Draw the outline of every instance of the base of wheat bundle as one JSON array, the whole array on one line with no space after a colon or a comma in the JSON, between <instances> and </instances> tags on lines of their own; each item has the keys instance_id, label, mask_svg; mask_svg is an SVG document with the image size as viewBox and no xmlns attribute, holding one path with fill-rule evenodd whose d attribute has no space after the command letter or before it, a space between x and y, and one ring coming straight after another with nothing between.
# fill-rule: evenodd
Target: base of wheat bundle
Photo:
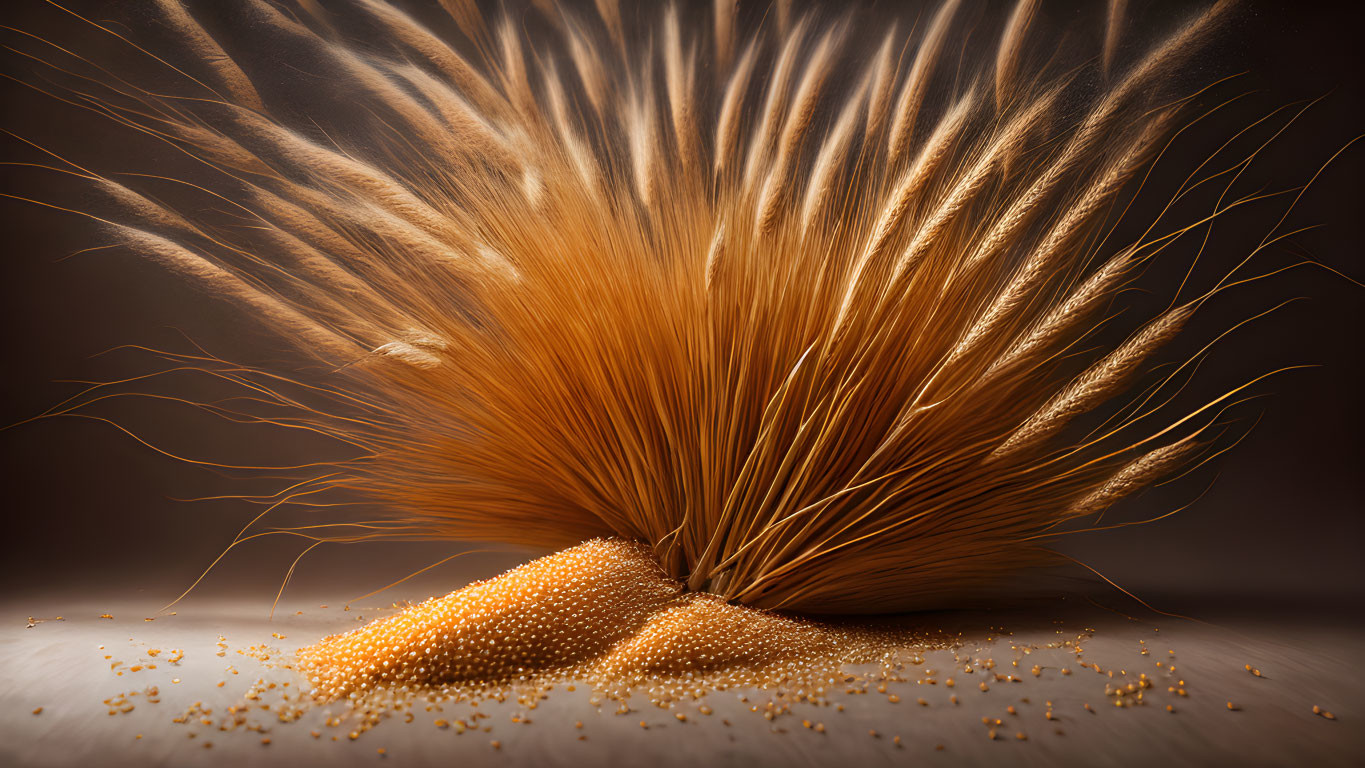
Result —
<instances>
[{"instance_id":1,"label":"base of wheat bundle","mask_svg":"<svg viewBox=\"0 0 1365 768\"><path fill-rule=\"evenodd\" d=\"M715 595L686 591L683 585L667 577L648 548L619 539L598 539L531 562L495 578L472 585L299 650L297 666L313 685L312 696L319 701L413 694L476 695L512 685L545 686L564 680L582 681L611 696L624 699L635 689L647 689L656 701L701 696L713 689L760 687L805 697L822 697L828 688L844 680L845 665L878 664L888 668L929 648L944 647L944 638L917 632L818 622L728 603Z\"/></svg>"}]
</instances>

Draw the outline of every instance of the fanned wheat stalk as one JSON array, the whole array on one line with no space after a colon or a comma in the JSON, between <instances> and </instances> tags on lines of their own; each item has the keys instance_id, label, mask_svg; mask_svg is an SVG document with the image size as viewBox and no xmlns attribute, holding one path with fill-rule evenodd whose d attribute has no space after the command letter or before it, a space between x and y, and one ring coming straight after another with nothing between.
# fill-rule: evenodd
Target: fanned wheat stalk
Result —
<instances>
[{"instance_id":1,"label":"fanned wheat stalk","mask_svg":"<svg viewBox=\"0 0 1365 768\"><path fill-rule=\"evenodd\" d=\"M550 29L531 40L520 15L488 17L468 0L441 0L452 30L442 34L385 0L240 4L244 22L298 48L354 105L353 131L320 131L299 120L181 3L155 4L193 65L177 70L180 88L154 91L49 49L40 57L57 72L38 86L201 161L214 179L212 205L194 189L163 200L81 167L120 210L111 237L239 306L329 372L311 383L198 355L176 359L249 389L272 423L320 432L360 451L352 460L314 464L280 499L340 491L384 506L393 522L376 534L496 541L552 550L605 534L646 542L672 577L751 606L835 612L887 611L936 605L1052 560L1027 538L1102 509L1194 457L1218 400L1188 417L1128 419L1081 443L1064 426L1115 398L1198 306L1190 303L1145 323L1119 347L1073 356L1103 308L1165 239L1116 244L1104 240L1113 207L1171 134L1180 106L1160 87L1225 13L1226 2L1204 10L1130 62L1119 55L1125 3L1111 3L1090 64L1109 84L1096 93L1081 70L1057 68L1032 30L1039 2L1022 0L1006 18L994 56L958 60L959 2L947 0L912 33L892 31L866 45L857 14L832 19L781 3L765 20L748 20L727 0L703 14L599 2L527 11ZM357 28L371 30L377 44L347 42ZM236 220L213 215L226 201Z\"/></svg>"}]
</instances>

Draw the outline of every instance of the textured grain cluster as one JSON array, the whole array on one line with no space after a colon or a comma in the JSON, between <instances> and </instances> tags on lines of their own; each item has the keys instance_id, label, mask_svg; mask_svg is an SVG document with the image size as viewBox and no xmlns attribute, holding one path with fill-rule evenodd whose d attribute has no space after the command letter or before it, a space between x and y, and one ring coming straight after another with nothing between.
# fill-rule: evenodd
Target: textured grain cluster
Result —
<instances>
[{"instance_id":1,"label":"textured grain cluster","mask_svg":"<svg viewBox=\"0 0 1365 768\"><path fill-rule=\"evenodd\" d=\"M504 683L532 674L570 668L597 657L637 632L655 613L676 600L682 590L664 578L658 567L638 545L616 542L594 541L524 565L498 578L473 585L301 650L298 664L324 697L331 698L382 685L433 687L452 684Z\"/></svg>"},{"instance_id":2,"label":"textured grain cluster","mask_svg":"<svg viewBox=\"0 0 1365 768\"><path fill-rule=\"evenodd\" d=\"M477 692L502 686L567 679L588 681L609 695L624 697L633 689L662 686L687 692L742 686L811 690L831 684L844 664L883 662L909 647L923 647L926 638L918 635L814 623L726 603L713 595L688 592L664 574L648 549L638 544L613 539L595 540L531 562L494 579L475 584L299 650L297 666L313 685L313 696L324 701L400 691L419 693L432 690Z\"/></svg>"}]
</instances>

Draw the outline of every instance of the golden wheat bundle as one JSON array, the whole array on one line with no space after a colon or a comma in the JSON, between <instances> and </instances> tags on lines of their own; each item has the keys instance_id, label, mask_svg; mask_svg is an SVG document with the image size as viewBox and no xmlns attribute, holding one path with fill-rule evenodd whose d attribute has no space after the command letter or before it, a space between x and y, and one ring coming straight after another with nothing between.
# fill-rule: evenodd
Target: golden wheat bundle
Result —
<instances>
[{"instance_id":1,"label":"golden wheat bundle","mask_svg":"<svg viewBox=\"0 0 1365 768\"><path fill-rule=\"evenodd\" d=\"M384 520L291 530L317 543L387 537L490 541L565 553L302 652L301 662L327 697L381 683L495 679L546 666L621 677L664 666L676 673L751 652L756 668L772 662L763 636L723 613L730 607L863 615L943 606L996 587L1023 571L1060 562L1045 541L1213 452L1207 435L1241 388L1173 413L1174 372L1098 426L1083 417L1113 406L1209 294L1145 318L1115 316L1110 305L1154 257L1207 218L1114 242L1115 219L1169 139L1195 117L1168 84L1226 14L1227 2L1203 9L1146 49L1125 43L1123 2L1078 50L1059 53L1033 29L1040 3L1020 0L999 29L960 50L964 14L957 0L927 10L916 24L871 32L860 13L779 3L770 9L596 3L483 12L474 1L446 0L419 13L382 0L238 4L239 21L291 56L346 113L323 124L271 95L277 72L235 56L212 29L222 18L158 0L157 21L179 47L153 53L116 28L85 20L176 81L157 91L55 46L33 55L53 71L35 86L194 160L203 176L193 183L108 173L54 159L54 168L89 181L116 212L100 218L110 238L239 307L298 351L294 369L241 366L205 352L164 357L241 388L247 395L216 413L325 435L350 455L297 467L271 505L347 497L384 508ZM802 637L824 659L865 641L824 629ZM1126 324L1126 339L1095 342L1097 327ZM725 643L678 648L682 636Z\"/></svg>"}]
</instances>

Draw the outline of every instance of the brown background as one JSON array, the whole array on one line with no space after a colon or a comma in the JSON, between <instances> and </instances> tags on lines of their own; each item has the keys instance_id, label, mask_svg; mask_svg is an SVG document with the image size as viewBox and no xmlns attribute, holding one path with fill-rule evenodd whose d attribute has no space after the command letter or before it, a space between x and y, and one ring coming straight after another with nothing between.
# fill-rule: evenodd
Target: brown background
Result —
<instances>
[{"instance_id":1,"label":"brown background","mask_svg":"<svg viewBox=\"0 0 1365 768\"><path fill-rule=\"evenodd\" d=\"M1364 353L1365 290L1322 269L1304 267L1225 295L1211 304L1167 359L1194 351L1225 326L1291 297L1305 297L1225 341L1201 371L1196 390L1207 396L1273 368L1307 362L1323 367L1280 375L1258 390L1267 396L1238 408L1241 424L1259 423L1242 444L1209 469L1128 503L1125 515L1150 517L1187 502L1218 478L1194 508L1154 525L1074 538L1066 549L1147 596L1183 593L1222 596L1357 594L1365 583L1362 504ZM187 503L171 499L240 491L240 482L160 457L102 423L58 418L3 431L5 523L0 579L21 591L44 586L148 591L173 597L214 557L255 510L231 501ZM93 354L126 343L185 348L181 331L225 356L265 361L274 352L236 313L123 250L74 253L102 242L80 217L4 199L1 347L7 371L0 378L0 424L32 416L75 391L58 379L113 379L146 369L145 361L130 353ZM1249 169L1239 189L1280 188L1302 183L1335 151L1363 131L1360 36L1365 14L1354 4L1249 2L1187 74L1193 84L1245 71L1217 100L1247 91L1249 95L1195 132L1165 167L1189 170L1217 141L1280 105L1324 96ZM114 169L174 172L175 161L150 144L6 79L0 86L5 112L1 127ZM1362 281L1364 143L1347 152L1316 182L1289 223L1323 226L1294 238L1293 253L1278 249L1260 262L1264 270L1306 255ZM181 407L129 401L99 412L125 421L168 449L234 460L308 458L310 445L246 429L226 429ZM378 586L459 547L447 544L388 544L318 551L296 579L322 585L339 568L364 563ZM299 545L269 539L235 553L205 587L210 590L248 590L267 603ZM1201 275L1206 281L1253 245L1281 210L1269 205L1219 222ZM11 166L0 186L8 194L79 205L71 183L49 174ZM5 5L3 23L59 38L74 22L48 5L35 1ZM1129 3L1135 24L1160 29L1181 14L1180 4ZM1044 3L1053 30L1088 22L1082 4ZM34 162L40 156L19 141L0 135L0 160ZM1179 256L1161 263L1150 276L1157 292L1184 271ZM30 82L37 68L18 55L4 53L3 73ZM983 25L1003 12L993 3L966 4ZM1139 308L1164 306L1168 294L1130 297ZM1145 221L1162 200L1150 199L1133 212L1133 221ZM137 14L81 3L98 17ZM193 380L182 380L182 393L203 393ZM6 31L6 43L24 49L22 38ZM879 4L891 15L910 13L894 4ZM487 570L516 558L488 559ZM230 23L230 3L215 12Z\"/></svg>"}]
</instances>

